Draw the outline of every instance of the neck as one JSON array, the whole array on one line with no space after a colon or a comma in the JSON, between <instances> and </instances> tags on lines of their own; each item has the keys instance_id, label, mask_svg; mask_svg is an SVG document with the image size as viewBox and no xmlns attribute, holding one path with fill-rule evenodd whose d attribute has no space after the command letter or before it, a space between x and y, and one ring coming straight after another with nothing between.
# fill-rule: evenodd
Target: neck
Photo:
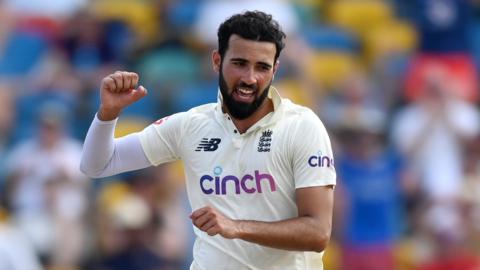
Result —
<instances>
[{"instance_id":1,"label":"neck","mask_svg":"<svg viewBox=\"0 0 480 270\"><path fill-rule=\"evenodd\" d=\"M260 120L269 113L275 110L274 109L274 108L272 99L268 98L266 98L260 107L250 116L245 119L237 119L233 117L232 116L232 120L237 129L241 134L245 133L248 129ZM224 106L224 110L228 111Z\"/></svg>"}]
</instances>

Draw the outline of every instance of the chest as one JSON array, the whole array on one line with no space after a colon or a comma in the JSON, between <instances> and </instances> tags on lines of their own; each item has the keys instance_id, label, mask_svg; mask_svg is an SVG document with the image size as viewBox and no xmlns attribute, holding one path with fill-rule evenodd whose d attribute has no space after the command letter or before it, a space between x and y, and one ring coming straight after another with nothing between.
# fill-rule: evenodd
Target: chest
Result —
<instances>
[{"instance_id":1,"label":"chest","mask_svg":"<svg viewBox=\"0 0 480 270\"><path fill-rule=\"evenodd\" d=\"M184 162L190 179L197 179L204 194L226 195L230 193L237 194L247 194L273 192L277 190L279 185L286 180L285 175L291 175L286 144L281 133L274 125L267 128L260 128L252 132L240 135L228 134L223 130L213 129L205 129L198 132L197 138L185 146Z\"/></svg>"},{"instance_id":2,"label":"chest","mask_svg":"<svg viewBox=\"0 0 480 270\"><path fill-rule=\"evenodd\" d=\"M239 172L249 169L262 169L268 166L268 162L273 162L275 158L281 158L281 154L285 151L280 134L274 127L270 127L257 130L243 135L229 134L223 130L213 129L205 129L199 132L194 140L185 145L184 151L186 152L184 156L184 161L197 165L200 168L223 165Z\"/></svg>"}]
</instances>

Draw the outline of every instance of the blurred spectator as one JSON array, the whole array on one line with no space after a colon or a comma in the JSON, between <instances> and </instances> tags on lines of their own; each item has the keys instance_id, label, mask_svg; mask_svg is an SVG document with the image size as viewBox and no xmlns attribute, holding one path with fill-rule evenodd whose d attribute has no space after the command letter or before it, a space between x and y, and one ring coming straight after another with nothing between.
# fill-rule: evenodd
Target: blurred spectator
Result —
<instances>
[{"instance_id":1,"label":"blurred spectator","mask_svg":"<svg viewBox=\"0 0 480 270\"><path fill-rule=\"evenodd\" d=\"M412 100L419 99L424 93L425 88L427 88L425 77L428 76L432 69L443 69L444 75L449 77L450 88L445 90L453 93L450 93L471 102L477 101L478 96L478 76L474 61L472 56L466 53L462 54L418 54L411 62L407 70L406 78L404 79L405 95L407 99Z\"/></svg>"},{"instance_id":2,"label":"blurred spectator","mask_svg":"<svg viewBox=\"0 0 480 270\"><path fill-rule=\"evenodd\" d=\"M239 2L234 0L220 1L222 0L206 0L199 8L197 21L194 26L197 38L206 44L213 47L216 46L217 38L216 30L218 25L227 18L236 13L243 10L255 10L266 11L270 14L282 25L282 29L287 35L295 33L298 29L299 25L299 19L298 19L291 2L283 0L265 0L263 1L247 0Z\"/></svg>"},{"instance_id":3,"label":"blurred spectator","mask_svg":"<svg viewBox=\"0 0 480 270\"><path fill-rule=\"evenodd\" d=\"M440 201L458 199L464 177L463 171L462 154L463 145L467 139L475 137L479 132L479 113L473 105L458 98L451 89L454 85L447 74L440 67L433 67L424 78L425 82L422 96L416 101L402 109L398 113L392 127L392 140L408 158L412 167L419 179L421 192L426 195L426 199Z\"/></svg>"},{"instance_id":4,"label":"blurred spectator","mask_svg":"<svg viewBox=\"0 0 480 270\"><path fill-rule=\"evenodd\" d=\"M406 91L407 97L413 99L418 98L425 87L423 77L428 71L430 65L443 66L450 79L456 83L456 87L447 91L454 91L464 98L475 101L478 97L478 77L472 53L472 41L469 33L473 17L471 0L416 0L416 25L419 33L420 43L420 47L417 55L411 64L406 83Z\"/></svg>"},{"instance_id":5,"label":"blurred spectator","mask_svg":"<svg viewBox=\"0 0 480 270\"><path fill-rule=\"evenodd\" d=\"M17 17L12 15L11 10L7 9L2 1L0 4L0 15L2 15L2 23L0 27L0 76L12 80L20 79L17 76L25 76L35 65L41 58L48 48L48 39L39 32L20 25Z\"/></svg>"},{"instance_id":6,"label":"blurred spectator","mask_svg":"<svg viewBox=\"0 0 480 270\"><path fill-rule=\"evenodd\" d=\"M82 85L86 82L81 82L74 69L71 62L61 50L51 48L45 55L44 55L35 68L30 80L24 90L26 96L39 95L45 94L45 92L51 92L58 96L71 101L75 99L77 94L82 89Z\"/></svg>"},{"instance_id":7,"label":"blurred spectator","mask_svg":"<svg viewBox=\"0 0 480 270\"><path fill-rule=\"evenodd\" d=\"M65 31L61 37L61 44L66 54L67 59L77 73L77 75L83 82L88 90L100 79L102 68L112 69L114 63L119 60L113 57L121 57L115 52L122 51L121 47L125 45L122 40L117 41L118 45L109 43L105 30L106 26L96 17L90 12L86 10L81 10L74 14L66 23Z\"/></svg>"},{"instance_id":8,"label":"blurred spectator","mask_svg":"<svg viewBox=\"0 0 480 270\"><path fill-rule=\"evenodd\" d=\"M185 217L189 215L184 208L180 191L183 187L170 172L170 166L166 165L126 174L126 182L114 182L102 188L100 204L99 228L100 246L102 253L98 265L98 269L123 269L127 270L170 269L181 269L191 262L187 256L187 235L188 221Z\"/></svg>"},{"instance_id":9,"label":"blurred spectator","mask_svg":"<svg viewBox=\"0 0 480 270\"><path fill-rule=\"evenodd\" d=\"M341 269L350 270L362 269L376 270L395 269L395 262L394 258L395 246L403 230L404 224L402 191L403 193L402 178L403 170L402 161L399 155L385 144L385 120L381 112L370 109L359 109L355 115L342 114L345 118L341 118L337 133L341 147L340 155L336 160L340 181L337 190L336 228L342 250Z\"/></svg>"},{"instance_id":10,"label":"blurred spectator","mask_svg":"<svg viewBox=\"0 0 480 270\"><path fill-rule=\"evenodd\" d=\"M187 198L184 193L183 179L179 179L172 173L173 165L164 165L151 168L131 178L129 182L133 193L141 196L146 202L161 222L154 239L154 248L156 253L169 262L174 269L178 269L184 264L191 264L190 258L186 258L186 253L190 251L188 245L188 236L187 231L191 229L189 220L187 218L190 212L183 200Z\"/></svg>"},{"instance_id":11,"label":"blurred spectator","mask_svg":"<svg viewBox=\"0 0 480 270\"><path fill-rule=\"evenodd\" d=\"M464 53L470 51L469 36L469 26L473 17L471 0L415 0L416 4L416 22L417 28L420 34L420 51L424 53Z\"/></svg>"},{"instance_id":12,"label":"blurred spectator","mask_svg":"<svg viewBox=\"0 0 480 270\"><path fill-rule=\"evenodd\" d=\"M67 136L64 132L65 108L56 103L47 103L42 106L39 116L39 132L37 137L26 140L15 146L7 161L7 189L8 201L14 223L33 243L37 253L41 256L46 264L51 266L76 267L80 262L84 247L84 240L85 226L84 217L88 201L87 192L88 183L78 170L78 166L81 150L81 145Z\"/></svg>"},{"instance_id":13,"label":"blurred spectator","mask_svg":"<svg viewBox=\"0 0 480 270\"><path fill-rule=\"evenodd\" d=\"M123 240L117 242L118 246L115 246L115 250L110 252L102 257L96 269L101 270L160 270L175 269L168 266L167 262L154 252L152 245L154 241L156 228L154 213L147 203L141 196L130 193L120 198L116 204L112 206L108 214L112 222L112 229L116 230L116 234Z\"/></svg>"},{"instance_id":14,"label":"blurred spectator","mask_svg":"<svg viewBox=\"0 0 480 270\"><path fill-rule=\"evenodd\" d=\"M451 205L437 205L429 208L424 218L425 219L424 230L426 235L430 236L432 243L433 255L426 261L421 263L416 270L449 270L453 269L472 270L480 269L480 258L470 250L466 244L467 236L464 231L458 228L465 228L466 223L459 205Z\"/></svg>"},{"instance_id":15,"label":"blurred spectator","mask_svg":"<svg viewBox=\"0 0 480 270\"><path fill-rule=\"evenodd\" d=\"M82 127L79 115L76 109L84 102L89 101L84 99L84 89L88 83L78 76L69 60L63 52L57 48L51 48L42 58L36 66L33 73L20 85L16 84L16 114L15 129L12 131L14 143L36 135L38 131L36 128L39 108L45 103L57 102L66 107L65 110L65 121L63 128L68 135ZM75 117L75 122L71 121Z\"/></svg>"},{"instance_id":16,"label":"blurred spectator","mask_svg":"<svg viewBox=\"0 0 480 270\"><path fill-rule=\"evenodd\" d=\"M13 123L15 117L14 92L8 84L4 84L0 82L0 189L1 191L4 183L4 171L5 160L10 142L12 133Z\"/></svg>"},{"instance_id":17,"label":"blurred spectator","mask_svg":"<svg viewBox=\"0 0 480 270\"><path fill-rule=\"evenodd\" d=\"M63 20L74 14L78 10L86 6L89 0L52 0L48 1L36 0L3 0L16 14L17 16L44 17L50 18L54 20Z\"/></svg>"},{"instance_id":18,"label":"blurred spectator","mask_svg":"<svg viewBox=\"0 0 480 270\"><path fill-rule=\"evenodd\" d=\"M465 146L465 180L463 185L461 202L465 209L466 213L466 219L465 230L468 236L467 238L468 245L475 253L480 254L480 136L478 136Z\"/></svg>"},{"instance_id":19,"label":"blurred spectator","mask_svg":"<svg viewBox=\"0 0 480 270\"><path fill-rule=\"evenodd\" d=\"M378 113L380 117L384 118L385 108L378 90L372 81L368 78L366 73L357 71L351 73L341 81L339 89L333 93L325 97L323 102L319 106L320 113L322 117L322 121L332 128L336 128L340 125L345 125L344 121L347 121L350 117L354 122L357 117L361 118L364 111L374 111Z\"/></svg>"},{"instance_id":20,"label":"blurred spectator","mask_svg":"<svg viewBox=\"0 0 480 270\"><path fill-rule=\"evenodd\" d=\"M41 266L34 249L30 242L25 237L25 235L6 219L4 220L0 220L0 269L11 270L42 270ZM5 210L0 207L0 215L2 216L6 215Z\"/></svg>"}]
</instances>

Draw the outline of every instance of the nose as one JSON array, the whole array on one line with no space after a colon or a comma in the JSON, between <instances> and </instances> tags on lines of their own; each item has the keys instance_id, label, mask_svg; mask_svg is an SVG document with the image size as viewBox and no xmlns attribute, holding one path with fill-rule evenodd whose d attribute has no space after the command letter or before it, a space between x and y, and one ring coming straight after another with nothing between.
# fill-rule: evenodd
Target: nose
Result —
<instances>
[{"instance_id":1,"label":"nose","mask_svg":"<svg viewBox=\"0 0 480 270\"><path fill-rule=\"evenodd\" d=\"M248 85L253 85L257 83L257 79L256 76L255 71L253 68L249 68L247 69L246 69L241 78L242 82Z\"/></svg>"}]
</instances>

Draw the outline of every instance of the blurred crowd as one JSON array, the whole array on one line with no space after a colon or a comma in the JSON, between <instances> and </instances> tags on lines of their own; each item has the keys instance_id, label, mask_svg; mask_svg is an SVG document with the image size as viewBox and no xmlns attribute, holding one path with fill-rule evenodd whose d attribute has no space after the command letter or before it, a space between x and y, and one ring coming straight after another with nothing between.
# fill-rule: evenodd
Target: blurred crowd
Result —
<instances>
[{"instance_id":1,"label":"blurred crowd","mask_svg":"<svg viewBox=\"0 0 480 270\"><path fill-rule=\"evenodd\" d=\"M216 31L220 22L233 13L248 9L264 10L274 15L287 34L287 46L280 60L280 68L273 83L283 96L313 109L327 126L333 143L338 180L332 239L324 257L326 270L385 270L396 269L435 270L439 269L460 270L480 269L480 124L478 72L480 65L480 1L470 0L241 0L0 0L0 270L155 270L188 269L193 240L181 164L170 164L97 180L88 179L78 171L81 144L99 103L98 89L101 78L117 70L136 71L150 95L123 112L116 131L116 137L140 130L158 118L208 102L217 102L217 79L211 67L211 51L216 48Z\"/></svg>"}]
</instances>

